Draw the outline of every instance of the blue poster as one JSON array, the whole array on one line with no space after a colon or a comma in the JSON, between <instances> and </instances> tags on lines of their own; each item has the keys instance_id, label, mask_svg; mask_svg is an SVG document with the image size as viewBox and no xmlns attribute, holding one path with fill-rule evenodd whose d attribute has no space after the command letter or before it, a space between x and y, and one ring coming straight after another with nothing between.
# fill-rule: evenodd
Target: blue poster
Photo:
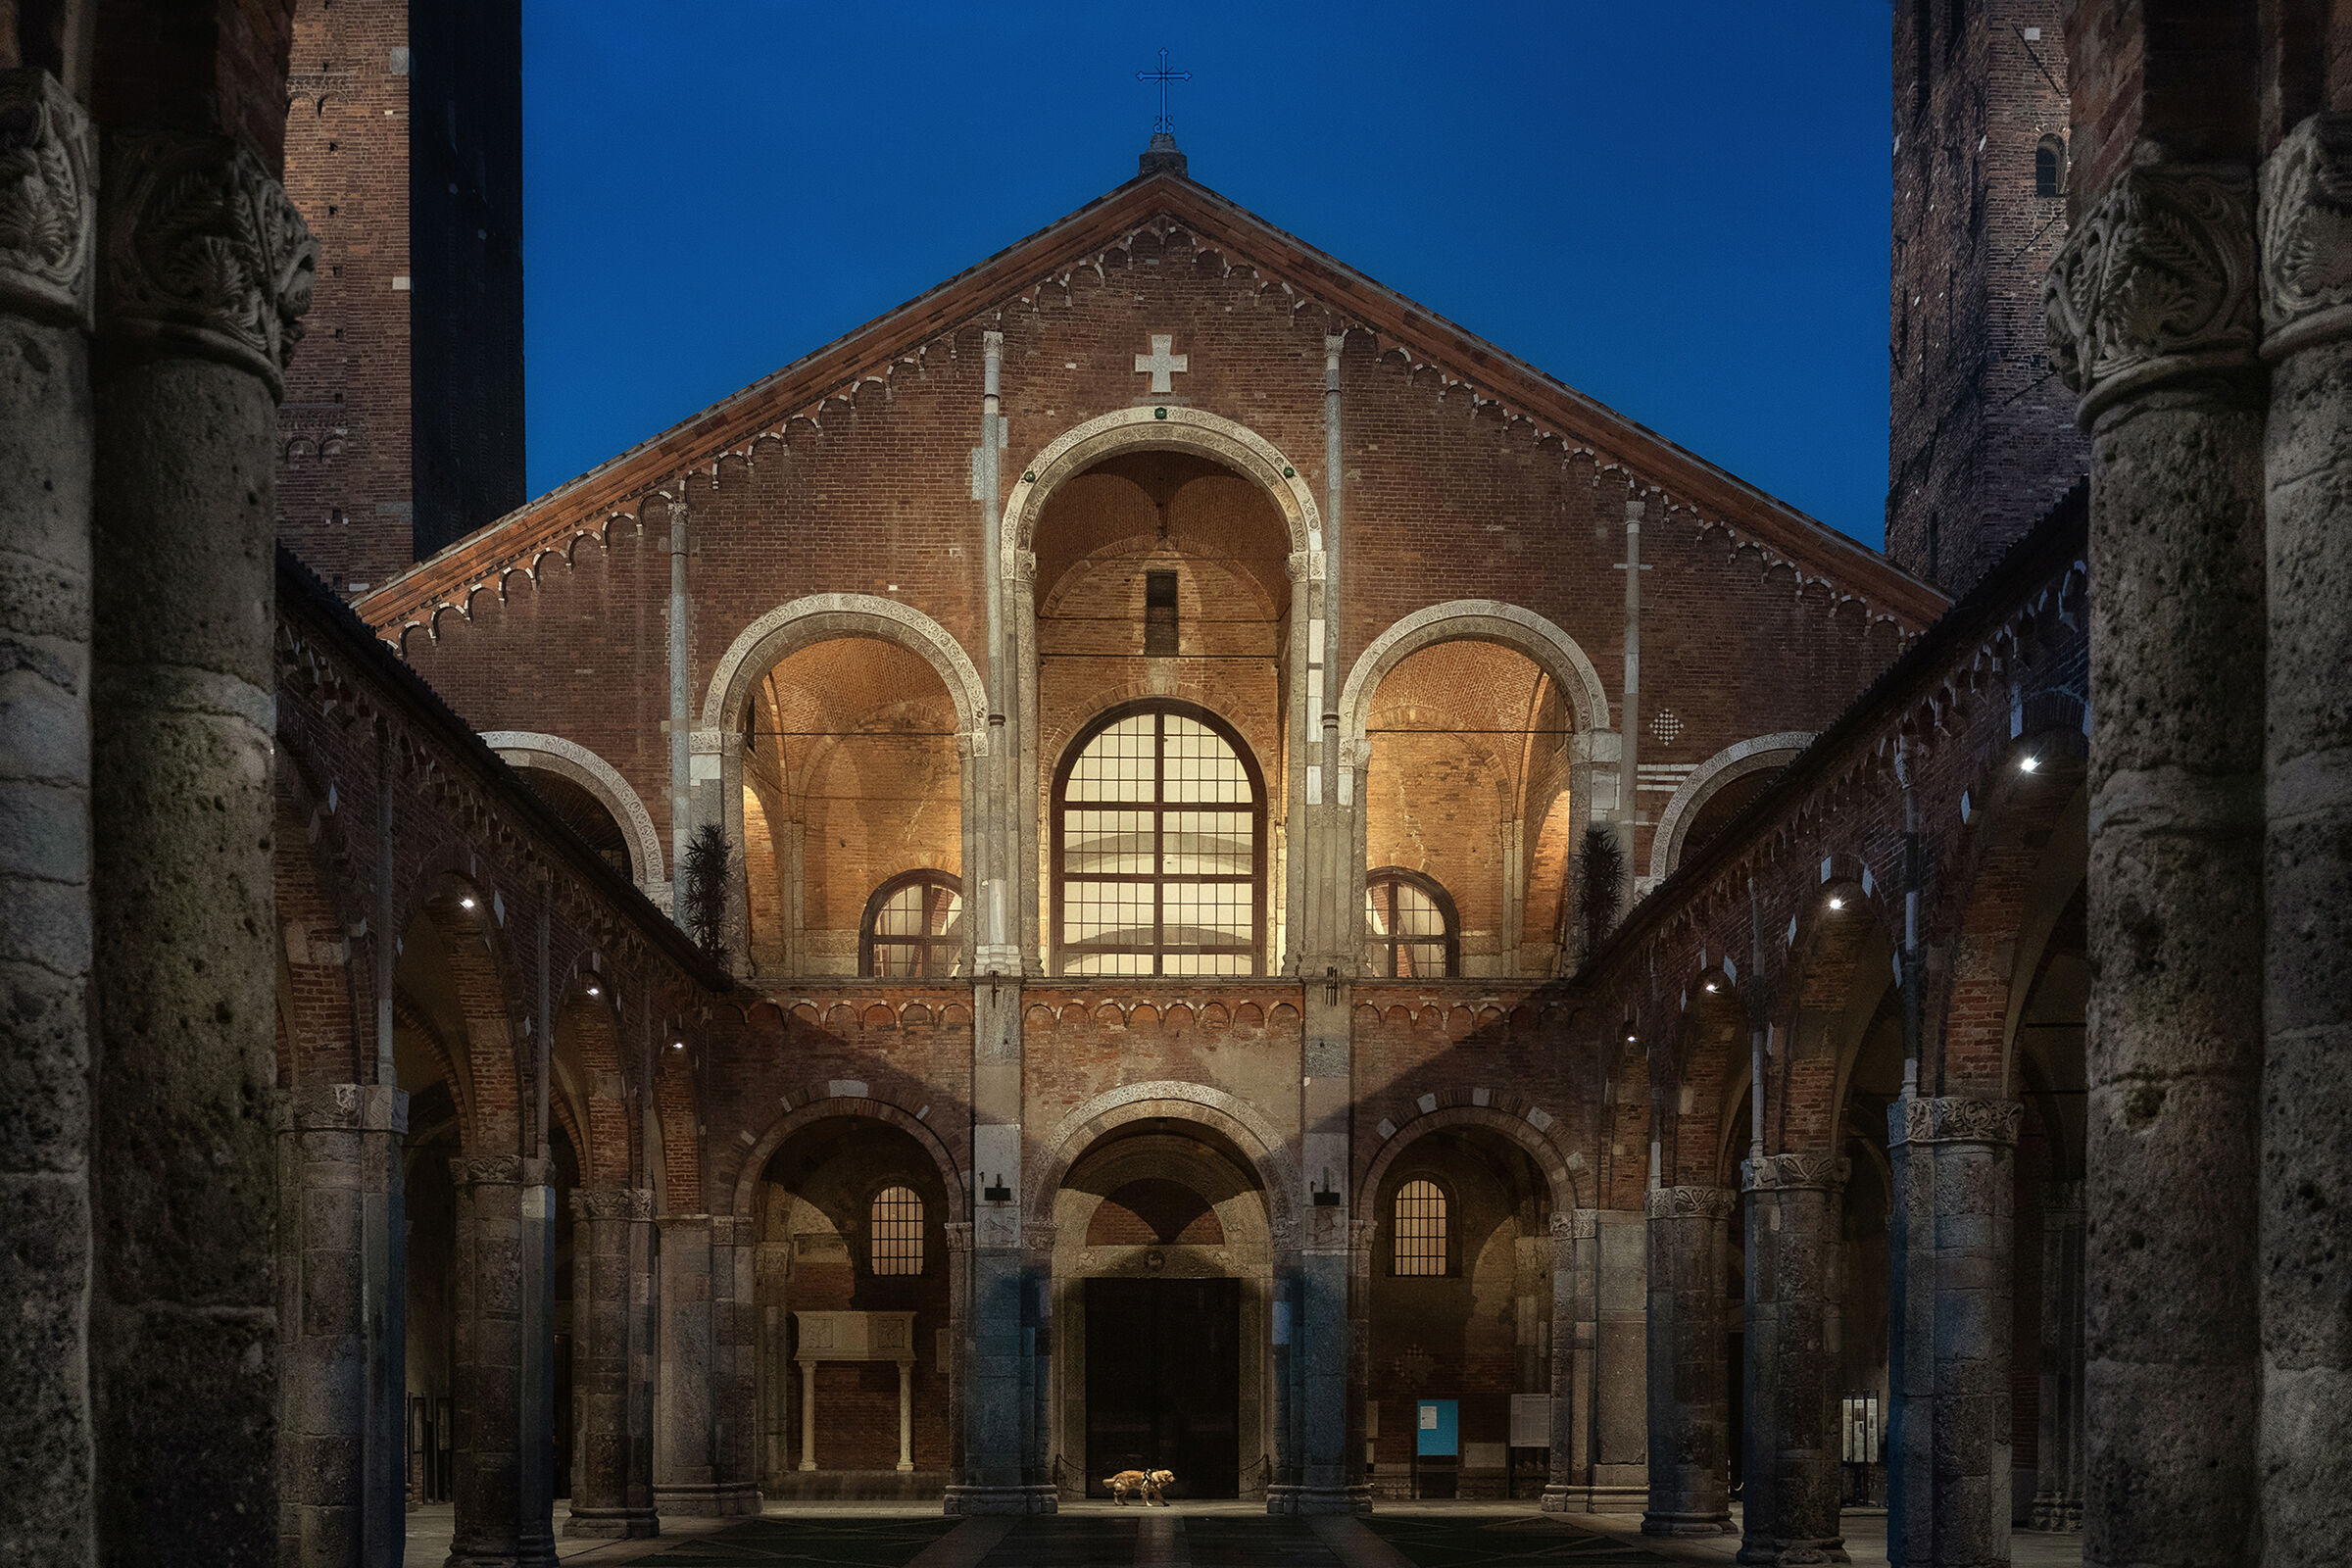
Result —
<instances>
[{"instance_id":1,"label":"blue poster","mask_svg":"<svg viewBox=\"0 0 2352 1568\"><path fill-rule=\"evenodd\" d=\"M1416 1427L1416 1453L1420 1456L1455 1456L1458 1452L1458 1401L1450 1399L1425 1399L1418 1401Z\"/></svg>"}]
</instances>

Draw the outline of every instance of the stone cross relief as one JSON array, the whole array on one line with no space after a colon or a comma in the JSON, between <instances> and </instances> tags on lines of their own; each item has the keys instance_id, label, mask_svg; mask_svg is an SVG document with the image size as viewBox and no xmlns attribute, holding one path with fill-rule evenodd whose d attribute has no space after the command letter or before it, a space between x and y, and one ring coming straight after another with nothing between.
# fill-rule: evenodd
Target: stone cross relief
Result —
<instances>
[{"instance_id":1,"label":"stone cross relief","mask_svg":"<svg viewBox=\"0 0 2352 1568\"><path fill-rule=\"evenodd\" d=\"M1173 390L1172 373L1189 371L1189 355L1172 355L1173 334L1150 334L1151 354L1138 354L1135 358L1135 370L1139 373L1149 373L1152 378L1150 390L1154 393L1168 393Z\"/></svg>"}]
</instances>

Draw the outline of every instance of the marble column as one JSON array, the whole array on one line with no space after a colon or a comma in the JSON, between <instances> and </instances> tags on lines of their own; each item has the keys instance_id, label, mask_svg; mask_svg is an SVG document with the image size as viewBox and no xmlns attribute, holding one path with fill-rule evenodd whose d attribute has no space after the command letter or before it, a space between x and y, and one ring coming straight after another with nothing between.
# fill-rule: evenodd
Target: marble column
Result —
<instances>
[{"instance_id":1,"label":"marble column","mask_svg":"<svg viewBox=\"0 0 2352 1568\"><path fill-rule=\"evenodd\" d=\"M15 652L0 672L0 817L12 825L0 862L0 988L12 1001L0 1014L0 1058L10 1062L7 1111L0 1115L0 1231L10 1237L5 1288L11 1326L0 1337L0 1373L12 1395L0 1407L0 1559L43 1564L85 1561L93 1547L88 1313L92 1261L89 1190L90 751L91 521L94 433L87 337L96 222L97 154L89 120L67 90L43 70L0 70L0 120L21 165L12 189L24 219L0 237L0 639Z\"/></svg>"},{"instance_id":2,"label":"marble column","mask_svg":"<svg viewBox=\"0 0 2352 1568\"><path fill-rule=\"evenodd\" d=\"M1888 1108L1889 1152L1895 1182L1893 1233L1890 1237L1891 1298L1888 1522L1890 1563L1944 1568L2006 1568L2010 1558L2011 1480L2010 1399L2013 1152L2023 1110L2018 1101L1938 1097L1900 1100Z\"/></svg>"},{"instance_id":3,"label":"marble column","mask_svg":"<svg viewBox=\"0 0 2352 1568\"><path fill-rule=\"evenodd\" d=\"M2130 165L2084 204L2044 283L2054 366L2081 397L2081 417L2091 433L2089 845L2086 884L2088 961L2099 979L2087 1021L2085 1279L2085 1562L2164 1568L2238 1560L2256 1525L2261 1176L2258 1158L2264 1012L2263 770L2264 746L2263 384L2257 358L2252 182L2242 167L2171 165L2144 142Z\"/></svg>"},{"instance_id":4,"label":"marble column","mask_svg":"<svg viewBox=\"0 0 2352 1568\"><path fill-rule=\"evenodd\" d=\"M1647 1318L1648 1503L1642 1526L1644 1535L1714 1536L1729 1532L1729 1394L1725 1352L1728 1225L1739 1196L1729 1189L1685 1186L1653 1190L1646 1195L1648 1250Z\"/></svg>"},{"instance_id":5,"label":"marble column","mask_svg":"<svg viewBox=\"0 0 2352 1568\"><path fill-rule=\"evenodd\" d=\"M2265 435L2268 637L2266 1049L2261 1124L2261 1518L2266 1552L2274 1562L2315 1562L2342 1554L2341 1456L2352 1451L2352 1167L2343 1133L2352 1116L2352 710L2344 700L2343 649L2352 644L2352 556L2345 539L2352 509L2352 112L2322 113L2294 127L2268 160L2261 178L2263 357L2271 363L2271 399Z\"/></svg>"},{"instance_id":6,"label":"marble column","mask_svg":"<svg viewBox=\"0 0 2352 1568\"><path fill-rule=\"evenodd\" d=\"M278 1103L281 1379L279 1456L283 1535L301 1543L305 1568L398 1568L406 1530L405 1204L402 1178L408 1096L390 1086L341 1084L298 1087Z\"/></svg>"},{"instance_id":7,"label":"marble column","mask_svg":"<svg viewBox=\"0 0 2352 1568\"><path fill-rule=\"evenodd\" d=\"M545 1376L534 1376L533 1363L548 1355L549 1320L532 1309L540 1294L532 1252L544 1246L545 1216L530 1212L547 1193L545 1161L512 1155L459 1156L450 1160L455 1194L454 1297L454 1528L448 1568L541 1568L555 1561L548 1463L531 1455L553 1441Z\"/></svg>"},{"instance_id":8,"label":"marble column","mask_svg":"<svg viewBox=\"0 0 2352 1568\"><path fill-rule=\"evenodd\" d=\"M1840 1202L1848 1162L1829 1153L1787 1153L1746 1160L1740 1169L1747 1198L1747 1259L1744 1351L1742 1543L1737 1558L1742 1563L1804 1564L1847 1561L1839 1524L1839 1435L1837 1400L1840 1334L1838 1274Z\"/></svg>"},{"instance_id":9,"label":"marble column","mask_svg":"<svg viewBox=\"0 0 2352 1568\"><path fill-rule=\"evenodd\" d=\"M2037 1482L2030 1518L2034 1531L2067 1531L2081 1528L2082 1513L2082 1182L2050 1183L2044 1200L2041 1283L2039 1414L2037 1437Z\"/></svg>"},{"instance_id":10,"label":"marble column","mask_svg":"<svg viewBox=\"0 0 2352 1568\"><path fill-rule=\"evenodd\" d=\"M102 1049L94 1054L92 1173L100 1230L90 1314L90 1388L99 1418L94 1516L106 1559L168 1561L196 1529L219 1564L270 1563L279 1551L275 1449L278 1359L273 1129L276 937L272 858L275 404L316 266L316 246L276 178L235 139L190 131L109 131L103 152L93 517L93 991Z\"/></svg>"},{"instance_id":11,"label":"marble column","mask_svg":"<svg viewBox=\"0 0 2352 1568\"><path fill-rule=\"evenodd\" d=\"M577 1190L570 1194L573 1228L572 1386L574 1449L567 1537L646 1538L660 1533L651 1494L650 1432L642 1422L643 1366L651 1351L644 1312L653 1195L649 1190L614 1187Z\"/></svg>"}]
</instances>

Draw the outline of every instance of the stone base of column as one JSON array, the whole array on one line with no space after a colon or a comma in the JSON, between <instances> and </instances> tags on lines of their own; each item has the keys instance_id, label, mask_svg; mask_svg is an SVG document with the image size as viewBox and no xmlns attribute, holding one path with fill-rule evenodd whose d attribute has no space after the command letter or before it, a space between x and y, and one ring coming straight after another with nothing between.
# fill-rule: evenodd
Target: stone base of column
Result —
<instances>
[{"instance_id":1,"label":"stone base of column","mask_svg":"<svg viewBox=\"0 0 2352 1568\"><path fill-rule=\"evenodd\" d=\"M661 1534L659 1515L653 1508L574 1508L564 1524L563 1533L565 1538L621 1539L655 1538Z\"/></svg>"},{"instance_id":2,"label":"stone base of column","mask_svg":"<svg viewBox=\"0 0 2352 1568\"><path fill-rule=\"evenodd\" d=\"M656 1514L700 1517L730 1517L759 1514L763 1501L755 1482L727 1482L723 1483L677 1483L657 1485L655 1489Z\"/></svg>"},{"instance_id":3,"label":"stone base of column","mask_svg":"<svg viewBox=\"0 0 2352 1568\"><path fill-rule=\"evenodd\" d=\"M1733 1528L1728 1511L1721 1514L1689 1514L1644 1512L1641 1528L1642 1534L1662 1537L1710 1537L1733 1533Z\"/></svg>"},{"instance_id":4,"label":"stone base of column","mask_svg":"<svg viewBox=\"0 0 2352 1568\"><path fill-rule=\"evenodd\" d=\"M1540 1502L1541 1511L1562 1513L1630 1513L1642 1511L1649 1498L1646 1482L1633 1485L1601 1484L1546 1485Z\"/></svg>"},{"instance_id":5,"label":"stone base of column","mask_svg":"<svg viewBox=\"0 0 2352 1568\"><path fill-rule=\"evenodd\" d=\"M1266 1507L1268 1513L1297 1517L1370 1514L1373 1510L1371 1486L1366 1483L1338 1488L1296 1486L1270 1486L1267 1491Z\"/></svg>"},{"instance_id":6,"label":"stone base of column","mask_svg":"<svg viewBox=\"0 0 2352 1568\"><path fill-rule=\"evenodd\" d=\"M2079 1497L2050 1490L2042 1490L2034 1497L2027 1527L2029 1531L2060 1533L2080 1530L2082 1526L2082 1505Z\"/></svg>"},{"instance_id":7,"label":"stone base of column","mask_svg":"<svg viewBox=\"0 0 2352 1568\"><path fill-rule=\"evenodd\" d=\"M1789 1568L1793 1565L1812 1565L1848 1563L1852 1560L1842 1544L1842 1536L1824 1540L1806 1541L1771 1541L1750 1539L1743 1544L1735 1560L1740 1563L1775 1565L1779 1568Z\"/></svg>"},{"instance_id":8,"label":"stone base of column","mask_svg":"<svg viewBox=\"0 0 2352 1568\"><path fill-rule=\"evenodd\" d=\"M943 1513L954 1516L1053 1514L1058 1512L1058 1493L1054 1487L1036 1485L999 1486L950 1485L943 1494Z\"/></svg>"}]
</instances>

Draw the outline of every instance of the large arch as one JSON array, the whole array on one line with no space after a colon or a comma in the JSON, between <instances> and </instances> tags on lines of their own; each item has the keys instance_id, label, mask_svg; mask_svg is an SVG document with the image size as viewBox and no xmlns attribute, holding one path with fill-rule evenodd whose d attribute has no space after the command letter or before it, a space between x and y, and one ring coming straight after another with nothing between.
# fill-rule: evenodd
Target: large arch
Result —
<instances>
[{"instance_id":1,"label":"large arch","mask_svg":"<svg viewBox=\"0 0 2352 1568\"><path fill-rule=\"evenodd\" d=\"M820 1121L835 1118L853 1118L878 1122L909 1135L933 1161L952 1202L966 1190L953 1154L920 1117L888 1101L871 1098L835 1096L808 1102L778 1117L747 1153L738 1173L729 1212L744 1217L753 1216L757 1189L776 1152L798 1132Z\"/></svg>"},{"instance_id":2,"label":"large arch","mask_svg":"<svg viewBox=\"0 0 2352 1568\"><path fill-rule=\"evenodd\" d=\"M1518 650L1553 678L1572 701L1580 729L1605 728L1610 707L1596 667L1569 635L1549 619L1520 607L1491 600L1458 600L1428 606L1397 620L1367 644L1348 673L1340 701L1343 747L1362 765L1371 701L1383 677L1410 654L1438 643L1458 640L1490 640Z\"/></svg>"},{"instance_id":3,"label":"large arch","mask_svg":"<svg viewBox=\"0 0 2352 1568\"><path fill-rule=\"evenodd\" d=\"M1003 575L1017 578L1047 502L1061 483L1118 453L1135 450L1181 450L1208 459L1260 485L1283 513L1293 554L1318 558L1323 549L1322 523L1311 489L1278 449L1247 426L1196 408L1171 406L1124 408L1086 421L1059 435L1040 452L1013 485L1003 515L1000 538ZM1321 576L1319 568L1304 575Z\"/></svg>"},{"instance_id":4,"label":"large arch","mask_svg":"<svg viewBox=\"0 0 2352 1568\"><path fill-rule=\"evenodd\" d=\"M770 611L743 628L714 668L703 706L701 729L732 734L741 724L745 706L760 674L792 652L818 642L847 637L868 637L896 643L922 657L933 666L957 709L964 745L975 754L986 752L988 702L985 682L961 645L933 618L895 600L865 594L832 593L806 596Z\"/></svg>"},{"instance_id":5,"label":"large arch","mask_svg":"<svg viewBox=\"0 0 2352 1568\"><path fill-rule=\"evenodd\" d=\"M1785 765L1813 742L1813 732L1781 732L1753 737L1725 748L1696 766L1677 789L1660 815L1652 840L1648 880L1653 885L1664 880L1674 868L1692 821L1709 799L1738 778Z\"/></svg>"},{"instance_id":6,"label":"large arch","mask_svg":"<svg viewBox=\"0 0 2352 1568\"><path fill-rule=\"evenodd\" d=\"M1179 1080L1155 1080L1129 1085L1097 1095L1061 1117L1038 1146L1047 1152L1027 1188L1030 1222L1051 1223L1053 1200L1075 1163L1108 1132L1137 1121L1151 1119L1196 1124L1221 1135L1249 1159L1265 1193L1272 1224L1278 1236L1286 1230L1294 1210L1298 1184L1295 1161L1282 1152L1287 1142L1253 1105L1224 1091Z\"/></svg>"},{"instance_id":7,"label":"large arch","mask_svg":"<svg viewBox=\"0 0 2352 1568\"><path fill-rule=\"evenodd\" d=\"M605 805L628 834L639 886L659 901L666 895L664 858L654 822L640 796L619 771L588 748L555 735L517 731L484 731L479 738L513 767L545 769L580 786Z\"/></svg>"},{"instance_id":8,"label":"large arch","mask_svg":"<svg viewBox=\"0 0 2352 1568\"><path fill-rule=\"evenodd\" d=\"M1494 1131L1522 1149L1541 1170L1550 1188L1553 1214L1567 1215L1578 1207L1575 1174L1556 1145L1524 1114L1516 1114L1492 1106L1455 1104L1425 1111L1396 1131L1377 1152L1356 1186L1353 1199L1354 1218L1369 1223L1377 1218L1376 1198L1390 1168L1407 1149L1429 1135L1456 1126Z\"/></svg>"}]
</instances>

